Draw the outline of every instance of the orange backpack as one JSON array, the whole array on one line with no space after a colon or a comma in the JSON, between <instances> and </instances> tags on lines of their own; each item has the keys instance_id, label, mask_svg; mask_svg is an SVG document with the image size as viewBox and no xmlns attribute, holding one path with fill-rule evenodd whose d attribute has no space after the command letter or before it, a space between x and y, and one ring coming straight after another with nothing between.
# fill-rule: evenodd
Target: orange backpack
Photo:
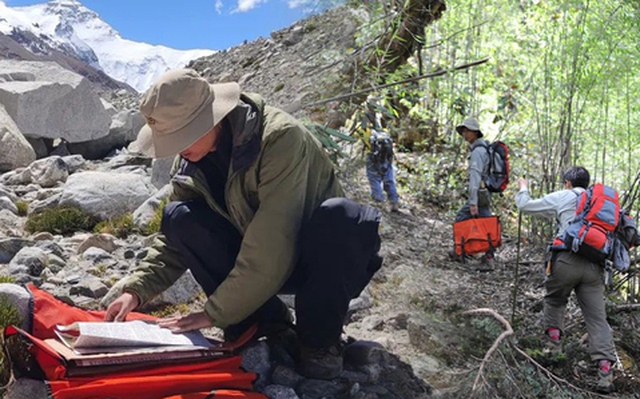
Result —
<instances>
[{"instance_id":1,"label":"orange backpack","mask_svg":"<svg viewBox=\"0 0 640 399\"><path fill-rule=\"evenodd\" d=\"M229 344L229 355L224 358L177 364L158 364L141 369L120 371L75 377L67 376L66 360L42 340L55 337L53 328L58 324L68 324L78 321L103 321L104 311L88 311L73 307L58 300L48 293L30 284L26 288L31 292L33 299L33 313L30 320L31 334L14 326L5 327L3 342L3 348L16 376L40 379L44 381L49 391L49 397L53 399L186 399L223 398L268 399L263 395L252 391L252 386L257 376L241 369L241 357L230 353L235 349L249 341L255 332L255 328L243 335L238 342ZM142 319L152 320L154 317L135 312L128 315L127 320ZM11 352L19 348L26 348L28 354Z\"/></svg>"}]
</instances>

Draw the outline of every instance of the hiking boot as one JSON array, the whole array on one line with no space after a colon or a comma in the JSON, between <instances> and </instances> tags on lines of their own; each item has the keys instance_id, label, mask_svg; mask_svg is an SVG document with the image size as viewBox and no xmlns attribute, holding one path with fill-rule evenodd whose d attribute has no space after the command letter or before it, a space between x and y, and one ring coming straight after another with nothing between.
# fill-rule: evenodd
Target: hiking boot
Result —
<instances>
[{"instance_id":1,"label":"hiking boot","mask_svg":"<svg viewBox=\"0 0 640 399\"><path fill-rule=\"evenodd\" d=\"M545 340L544 344L543 353L547 355L554 356L562 354L563 351L562 344L561 340L559 339L556 340L551 338L547 335L545 335Z\"/></svg>"},{"instance_id":2,"label":"hiking boot","mask_svg":"<svg viewBox=\"0 0 640 399\"><path fill-rule=\"evenodd\" d=\"M561 337L561 331L557 328L551 327L547 329L544 335L544 339L545 341L543 351L544 354L554 356L561 354L563 351Z\"/></svg>"},{"instance_id":3,"label":"hiking boot","mask_svg":"<svg viewBox=\"0 0 640 399\"><path fill-rule=\"evenodd\" d=\"M302 375L308 378L315 379L329 380L337 377L342 373L343 367L343 358L341 349L336 344L327 348L314 348L301 346L300 351L299 367Z\"/></svg>"},{"instance_id":4,"label":"hiking boot","mask_svg":"<svg viewBox=\"0 0 640 399\"><path fill-rule=\"evenodd\" d=\"M596 388L597 392L606 394L611 393L616 389L613 383L613 373L611 369L611 362L607 360L600 360L598 367L598 379Z\"/></svg>"},{"instance_id":5,"label":"hiking boot","mask_svg":"<svg viewBox=\"0 0 640 399\"><path fill-rule=\"evenodd\" d=\"M390 205L390 211L393 212L399 212L399 203L397 202L391 202Z\"/></svg>"}]
</instances>

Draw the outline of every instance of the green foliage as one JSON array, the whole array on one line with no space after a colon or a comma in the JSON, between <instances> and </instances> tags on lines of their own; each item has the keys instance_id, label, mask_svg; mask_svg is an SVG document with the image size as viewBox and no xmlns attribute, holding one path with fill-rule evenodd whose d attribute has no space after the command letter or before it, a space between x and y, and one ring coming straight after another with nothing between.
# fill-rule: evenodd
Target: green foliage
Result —
<instances>
[{"instance_id":1,"label":"green foliage","mask_svg":"<svg viewBox=\"0 0 640 399\"><path fill-rule=\"evenodd\" d=\"M53 234L71 234L78 231L91 231L96 224L95 220L84 213L81 209L73 207L57 207L46 209L39 213L29 215L25 224L25 231L30 233L41 232L49 232Z\"/></svg>"},{"instance_id":2,"label":"green foliage","mask_svg":"<svg viewBox=\"0 0 640 399\"><path fill-rule=\"evenodd\" d=\"M161 201L152 218L148 225L143 229L143 233L147 235L155 234L160 231L162 219L163 212L165 207L169 201L167 197Z\"/></svg>"},{"instance_id":3,"label":"green foliage","mask_svg":"<svg viewBox=\"0 0 640 399\"><path fill-rule=\"evenodd\" d=\"M93 231L96 233L104 233L113 235L119 238L126 238L130 234L134 232L135 228L133 221L133 217L131 213L126 214L100 222L94 227Z\"/></svg>"},{"instance_id":4,"label":"green foliage","mask_svg":"<svg viewBox=\"0 0 640 399\"><path fill-rule=\"evenodd\" d=\"M27 202L22 200L18 200L15 204L18 210L18 215L21 216L26 216L28 211L28 204Z\"/></svg>"},{"instance_id":5,"label":"green foliage","mask_svg":"<svg viewBox=\"0 0 640 399\"><path fill-rule=\"evenodd\" d=\"M20 326L22 324L22 320L18 310L5 295L0 295L0 334L4 334L4 328L10 325ZM4 386L8 383L11 373L8 363L4 361L4 351L0 351L0 386Z\"/></svg>"},{"instance_id":6,"label":"green foliage","mask_svg":"<svg viewBox=\"0 0 640 399\"><path fill-rule=\"evenodd\" d=\"M338 142L341 141L354 142L357 140L339 132L339 131L317 123L311 123L306 125L307 129L319 140L333 161L336 162L338 157L342 157L344 155Z\"/></svg>"},{"instance_id":7,"label":"green foliage","mask_svg":"<svg viewBox=\"0 0 640 399\"><path fill-rule=\"evenodd\" d=\"M0 283L13 283L15 282L15 278L12 276L0 275Z\"/></svg>"}]
</instances>

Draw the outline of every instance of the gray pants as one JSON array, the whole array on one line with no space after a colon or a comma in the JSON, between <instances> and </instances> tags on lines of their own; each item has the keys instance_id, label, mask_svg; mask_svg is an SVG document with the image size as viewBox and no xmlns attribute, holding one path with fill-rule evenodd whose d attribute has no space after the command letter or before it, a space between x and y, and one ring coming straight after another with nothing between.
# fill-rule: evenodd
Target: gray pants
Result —
<instances>
[{"instance_id":1,"label":"gray pants","mask_svg":"<svg viewBox=\"0 0 640 399\"><path fill-rule=\"evenodd\" d=\"M603 277L603 267L569 251L558 252L552 267L550 275L545 283L546 293L544 300L544 320L545 332L550 326L563 330L566 305L570 294L574 290L585 321L588 334L590 356L593 361L605 359L615 362L616 356L611 330L606 318Z\"/></svg>"}]
</instances>

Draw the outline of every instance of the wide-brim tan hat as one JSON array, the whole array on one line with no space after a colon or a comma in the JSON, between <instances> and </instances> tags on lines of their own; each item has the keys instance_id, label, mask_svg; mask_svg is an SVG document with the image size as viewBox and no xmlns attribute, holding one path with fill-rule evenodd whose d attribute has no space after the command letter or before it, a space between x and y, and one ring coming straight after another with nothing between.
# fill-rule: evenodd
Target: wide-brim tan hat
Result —
<instances>
[{"instance_id":1,"label":"wide-brim tan hat","mask_svg":"<svg viewBox=\"0 0 640 399\"><path fill-rule=\"evenodd\" d=\"M235 82L216 84L210 84L195 71L191 69L178 69L164 73L145 93L140 105L140 110L147 122L140 130L136 140L128 147L131 151L140 152L151 157L158 158L173 156L188 148L207 133L238 105L240 96L240 86Z\"/></svg>"},{"instance_id":2,"label":"wide-brim tan hat","mask_svg":"<svg viewBox=\"0 0 640 399\"><path fill-rule=\"evenodd\" d=\"M472 131L476 131L478 134L479 139L480 138L484 136L480 129L478 121L474 118L472 117L468 117L470 118L465 119L462 124L456 126L456 131L460 134L462 134L462 128L466 128Z\"/></svg>"}]
</instances>

